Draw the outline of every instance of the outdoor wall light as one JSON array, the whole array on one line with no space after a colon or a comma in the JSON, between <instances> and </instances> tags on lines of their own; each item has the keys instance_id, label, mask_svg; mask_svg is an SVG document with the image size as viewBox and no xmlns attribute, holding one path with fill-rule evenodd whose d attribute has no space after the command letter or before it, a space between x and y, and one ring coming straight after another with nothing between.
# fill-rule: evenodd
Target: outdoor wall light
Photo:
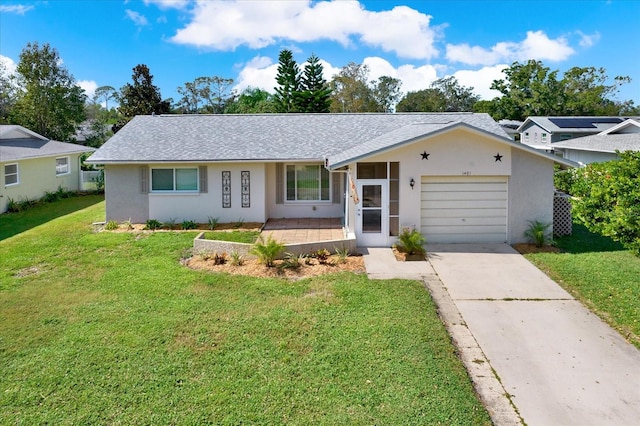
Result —
<instances>
[{"instance_id":1,"label":"outdoor wall light","mask_svg":"<svg viewBox=\"0 0 640 426\"><path fill-rule=\"evenodd\" d=\"M412 177L410 181L410 186L412 190L413 190L413 189L415 185L415 181Z\"/></svg>"}]
</instances>

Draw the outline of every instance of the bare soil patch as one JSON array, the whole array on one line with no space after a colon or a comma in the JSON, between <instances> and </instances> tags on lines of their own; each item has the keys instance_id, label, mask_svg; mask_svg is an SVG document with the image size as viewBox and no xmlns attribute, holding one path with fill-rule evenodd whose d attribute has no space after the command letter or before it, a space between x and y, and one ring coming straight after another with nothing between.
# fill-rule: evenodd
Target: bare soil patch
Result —
<instances>
[{"instance_id":1,"label":"bare soil patch","mask_svg":"<svg viewBox=\"0 0 640 426\"><path fill-rule=\"evenodd\" d=\"M243 265L233 265L228 262L221 265L215 265L213 259L205 260L200 256L194 256L183 261L186 266L192 269L258 277L273 277L284 278L294 280L331 273L342 272L365 273L364 258L360 255L350 255L341 263L339 256L330 256L326 264L321 264L315 259L309 259L309 265L303 262L298 268L282 268L283 261L277 260L274 267L267 267L256 259L245 259Z\"/></svg>"}]
</instances>

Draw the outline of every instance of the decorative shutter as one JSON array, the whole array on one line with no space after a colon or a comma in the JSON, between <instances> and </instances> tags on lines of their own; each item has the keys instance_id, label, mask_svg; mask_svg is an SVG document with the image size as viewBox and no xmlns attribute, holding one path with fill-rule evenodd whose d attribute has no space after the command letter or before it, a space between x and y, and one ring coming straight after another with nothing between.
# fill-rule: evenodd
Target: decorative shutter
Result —
<instances>
[{"instance_id":1,"label":"decorative shutter","mask_svg":"<svg viewBox=\"0 0 640 426\"><path fill-rule=\"evenodd\" d=\"M281 163L277 163L276 166L276 204L284 204L284 165Z\"/></svg>"},{"instance_id":2,"label":"decorative shutter","mask_svg":"<svg viewBox=\"0 0 640 426\"><path fill-rule=\"evenodd\" d=\"M148 193L149 191L149 170L148 166L141 166L140 169L140 187L141 193Z\"/></svg>"},{"instance_id":3,"label":"decorative shutter","mask_svg":"<svg viewBox=\"0 0 640 426\"><path fill-rule=\"evenodd\" d=\"M342 173L332 173L332 204L340 204L342 201L342 178L341 180Z\"/></svg>"},{"instance_id":4,"label":"decorative shutter","mask_svg":"<svg viewBox=\"0 0 640 426\"><path fill-rule=\"evenodd\" d=\"M199 192L202 193L207 193L208 191L208 180L207 173L208 167L206 166L199 166Z\"/></svg>"}]
</instances>

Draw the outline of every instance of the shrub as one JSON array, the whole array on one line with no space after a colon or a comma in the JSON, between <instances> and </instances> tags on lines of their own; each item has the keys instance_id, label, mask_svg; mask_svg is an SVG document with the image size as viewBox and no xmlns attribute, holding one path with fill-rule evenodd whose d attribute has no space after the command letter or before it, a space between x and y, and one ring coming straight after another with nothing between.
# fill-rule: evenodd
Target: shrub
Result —
<instances>
[{"instance_id":1,"label":"shrub","mask_svg":"<svg viewBox=\"0 0 640 426\"><path fill-rule=\"evenodd\" d=\"M273 239L271 235L265 241L262 234L251 248L250 253L258 257L259 262L268 267L273 267L275 259L281 254L284 249L284 244Z\"/></svg>"},{"instance_id":2,"label":"shrub","mask_svg":"<svg viewBox=\"0 0 640 426\"><path fill-rule=\"evenodd\" d=\"M131 218L130 218L123 223L126 226L127 230L132 230L134 229L133 225L131 221Z\"/></svg>"},{"instance_id":3,"label":"shrub","mask_svg":"<svg viewBox=\"0 0 640 426\"><path fill-rule=\"evenodd\" d=\"M234 224L235 229L236 228L240 228L244 223L244 219L243 218L239 218Z\"/></svg>"},{"instance_id":4,"label":"shrub","mask_svg":"<svg viewBox=\"0 0 640 426\"><path fill-rule=\"evenodd\" d=\"M341 248L335 247L334 246L334 250L338 258L338 262L341 263L346 263L347 259L349 255L349 249L346 247Z\"/></svg>"},{"instance_id":5,"label":"shrub","mask_svg":"<svg viewBox=\"0 0 640 426\"><path fill-rule=\"evenodd\" d=\"M411 255L415 254L419 255L427 253L423 246L426 242L426 240L422 234L418 230L408 228L404 227L398 237L398 241L395 245L395 248L399 251Z\"/></svg>"},{"instance_id":6,"label":"shrub","mask_svg":"<svg viewBox=\"0 0 640 426\"><path fill-rule=\"evenodd\" d=\"M225 252L217 253L219 252L214 252L212 257L214 265L222 265L227 263L227 255Z\"/></svg>"},{"instance_id":7,"label":"shrub","mask_svg":"<svg viewBox=\"0 0 640 426\"><path fill-rule=\"evenodd\" d=\"M233 250L230 254L230 261L231 265L236 266L240 266L244 264L244 256L240 254L237 250Z\"/></svg>"},{"instance_id":8,"label":"shrub","mask_svg":"<svg viewBox=\"0 0 640 426\"><path fill-rule=\"evenodd\" d=\"M549 234L548 230L552 223L544 223L536 220L534 221L529 221L529 226L523 235L526 237L533 243L538 247L542 247L547 244L552 242L551 236Z\"/></svg>"},{"instance_id":9,"label":"shrub","mask_svg":"<svg viewBox=\"0 0 640 426\"><path fill-rule=\"evenodd\" d=\"M146 224L144 229L151 230L156 230L160 228L161 228L162 225L158 220L154 219L150 219L146 221Z\"/></svg>"},{"instance_id":10,"label":"shrub","mask_svg":"<svg viewBox=\"0 0 640 426\"><path fill-rule=\"evenodd\" d=\"M197 224L194 221L190 220L186 220L181 223L181 229L184 230L188 230L195 229L197 228Z\"/></svg>"},{"instance_id":11,"label":"shrub","mask_svg":"<svg viewBox=\"0 0 640 426\"><path fill-rule=\"evenodd\" d=\"M106 223L105 228L106 230L110 230L109 231L118 229L119 225L117 221L113 220L110 220Z\"/></svg>"},{"instance_id":12,"label":"shrub","mask_svg":"<svg viewBox=\"0 0 640 426\"><path fill-rule=\"evenodd\" d=\"M305 257L304 255L297 255L292 253L286 252L283 261L279 266L279 268L284 269L297 269L303 264Z\"/></svg>"},{"instance_id":13,"label":"shrub","mask_svg":"<svg viewBox=\"0 0 640 426\"><path fill-rule=\"evenodd\" d=\"M627 151L619 154L620 159L603 163L593 163L576 171L576 178L571 187L571 193L576 198L572 201L574 215L592 232L596 232L620 242L637 256L640 256L640 152Z\"/></svg>"},{"instance_id":14,"label":"shrub","mask_svg":"<svg viewBox=\"0 0 640 426\"><path fill-rule=\"evenodd\" d=\"M208 229L210 230L214 230L217 225L219 221L219 218L217 217L208 216Z\"/></svg>"},{"instance_id":15,"label":"shrub","mask_svg":"<svg viewBox=\"0 0 640 426\"><path fill-rule=\"evenodd\" d=\"M170 218L162 225L166 228L171 230L176 229L176 218Z\"/></svg>"},{"instance_id":16,"label":"shrub","mask_svg":"<svg viewBox=\"0 0 640 426\"><path fill-rule=\"evenodd\" d=\"M330 252L326 249L323 248L318 250L313 253L313 257L317 259L320 264L325 264L327 263L330 256Z\"/></svg>"}]
</instances>

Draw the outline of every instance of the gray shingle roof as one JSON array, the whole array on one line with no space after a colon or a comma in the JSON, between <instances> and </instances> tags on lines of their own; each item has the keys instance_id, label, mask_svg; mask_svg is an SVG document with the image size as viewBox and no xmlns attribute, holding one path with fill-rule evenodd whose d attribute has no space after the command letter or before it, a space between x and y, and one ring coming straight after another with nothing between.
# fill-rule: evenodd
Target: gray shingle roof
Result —
<instances>
[{"instance_id":1,"label":"gray shingle roof","mask_svg":"<svg viewBox=\"0 0 640 426\"><path fill-rule=\"evenodd\" d=\"M21 138L17 139L0 139L0 162L6 162L15 161L32 158L47 157L95 151L95 149L81 145L44 139L30 138Z\"/></svg>"},{"instance_id":2,"label":"gray shingle roof","mask_svg":"<svg viewBox=\"0 0 640 426\"><path fill-rule=\"evenodd\" d=\"M90 157L89 162L97 164L105 163L193 161L226 161L321 160L326 156L334 156L356 147L370 147L375 149L413 137L431 133L454 123L463 123L501 138L507 138L502 128L488 114L458 113L410 113L406 114L273 114L251 115L179 115L137 116Z\"/></svg>"},{"instance_id":3,"label":"gray shingle roof","mask_svg":"<svg viewBox=\"0 0 640 426\"><path fill-rule=\"evenodd\" d=\"M580 133L588 133L595 134L619 124L619 122L606 122L611 119L619 119L622 121L629 117L607 116L529 116L517 130L519 132L523 132L526 128L530 127L530 123L534 123L551 133L569 133L573 132ZM562 128L552 121L558 119L567 121L568 125ZM577 124L588 124L587 127L582 127ZM569 125L573 121L577 125Z\"/></svg>"},{"instance_id":4,"label":"gray shingle roof","mask_svg":"<svg viewBox=\"0 0 640 426\"><path fill-rule=\"evenodd\" d=\"M626 151L631 150L636 151L640 151L640 133L624 133L620 134L601 134L572 139L552 144L554 148L561 148L590 151L607 152L613 153L617 151Z\"/></svg>"}]
</instances>

